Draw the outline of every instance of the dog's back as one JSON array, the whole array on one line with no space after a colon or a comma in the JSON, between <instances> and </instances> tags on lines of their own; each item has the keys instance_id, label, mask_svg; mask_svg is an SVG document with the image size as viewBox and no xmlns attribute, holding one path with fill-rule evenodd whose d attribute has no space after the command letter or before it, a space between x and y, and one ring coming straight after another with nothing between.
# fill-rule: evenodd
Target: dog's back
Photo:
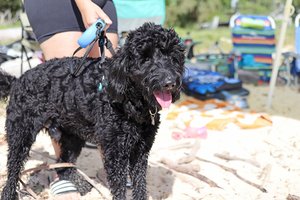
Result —
<instances>
[{"instance_id":1,"label":"dog's back","mask_svg":"<svg viewBox=\"0 0 300 200\"><path fill-rule=\"evenodd\" d=\"M78 83L76 82L82 82L83 76L75 77L71 74L72 68L78 66L81 62L82 58L70 57L59 59L53 59L41 64L34 68L25 72L19 79L1 70L0 71L0 100L6 98L10 95L30 95L26 98L34 98L34 95L38 95L40 98L43 93L49 95L65 91L70 87L76 87L73 85ZM84 64L86 68L93 68L88 70L89 75L93 73L89 80L95 81L96 79L101 77L101 72L95 64L99 61L96 59L88 59ZM99 76L98 78L97 73Z\"/></svg>"},{"instance_id":2,"label":"dog's back","mask_svg":"<svg viewBox=\"0 0 300 200\"><path fill-rule=\"evenodd\" d=\"M24 122L24 126L34 128L26 133L35 133L47 126L50 120L59 118L61 125L65 120L70 125L77 126L80 120L88 121L94 117L89 113L86 105L97 97L98 83L102 76L102 71L97 64L98 59L89 59L85 62L86 68L80 76L76 77L71 74L71 68L78 65L81 61L81 58L71 58L54 59L40 65L26 72L18 79L4 72L0 72L1 92L1 100L10 95L7 110L6 128L8 137L12 137L10 134L15 133L14 127ZM83 110L84 116L80 115L80 109ZM18 133L21 135L26 131ZM35 124L28 124L28 122L33 123Z\"/></svg>"}]
</instances>

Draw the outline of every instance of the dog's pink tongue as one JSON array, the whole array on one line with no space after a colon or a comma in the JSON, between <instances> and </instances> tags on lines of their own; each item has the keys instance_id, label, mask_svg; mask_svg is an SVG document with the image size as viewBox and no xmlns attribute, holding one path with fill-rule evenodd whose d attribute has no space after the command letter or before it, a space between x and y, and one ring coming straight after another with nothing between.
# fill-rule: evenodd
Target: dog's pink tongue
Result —
<instances>
[{"instance_id":1,"label":"dog's pink tongue","mask_svg":"<svg viewBox=\"0 0 300 200\"><path fill-rule=\"evenodd\" d=\"M168 91L157 91L153 93L155 94L154 95L157 101L161 106L163 108L169 108L172 102L172 96L170 92Z\"/></svg>"}]
</instances>

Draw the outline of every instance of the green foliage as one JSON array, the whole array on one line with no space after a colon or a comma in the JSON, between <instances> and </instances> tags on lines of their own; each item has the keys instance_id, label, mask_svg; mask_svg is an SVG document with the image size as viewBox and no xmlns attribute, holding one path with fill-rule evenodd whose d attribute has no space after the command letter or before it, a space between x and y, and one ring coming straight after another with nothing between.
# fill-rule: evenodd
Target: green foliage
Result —
<instances>
[{"instance_id":1,"label":"green foliage","mask_svg":"<svg viewBox=\"0 0 300 200\"><path fill-rule=\"evenodd\" d=\"M0 30L4 29L15 28L20 27L21 26L20 21L16 21L18 22L7 24L0 24ZM0 46L1 44L1 38L0 40Z\"/></svg>"},{"instance_id":2,"label":"green foliage","mask_svg":"<svg viewBox=\"0 0 300 200\"><path fill-rule=\"evenodd\" d=\"M208 22L212 20L214 16L219 16L221 22L228 21L232 15L233 11L230 6L230 0L166 0L167 8L167 15L166 22L168 26L174 26L189 27L192 25L199 24L204 22ZM253 14L270 15L273 11L277 9L279 3L285 4L285 0L239 0L238 7L238 12L245 14ZM293 4L296 10L296 13L300 13L300 0L293 0Z\"/></svg>"},{"instance_id":3,"label":"green foliage","mask_svg":"<svg viewBox=\"0 0 300 200\"><path fill-rule=\"evenodd\" d=\"M196 54L201 53L207 53L209 49L211 49L217 40L219 43L220 48L225 52L223 53L228 53L232 49L231 38L231 33L229 28L225 27L221 27L214 30L208 29L204 29L200 31L199 30L198 28L189 28L175 27L176 32L178 33L181 38L185 38L190 37L195 41L199 42L199 44L195 46L195 50L194 48Z\"/></svg>"},{"instance_id":4,"label":"green foliage","mask_svg":"<svg viewBox=\"0 0 300 200\"><path fill-rule=\"evenodd\" d=\"M175 0L168 0L166 1L167 7L167 12L166 10L167 20L167 24L172 26L177 25L181 26L182 25L183 25L185 21L192 22L192 24L195 20L195 13L194 9L197 8L197 0L183 0L179 1Z\"/></svg>"},{"instance_id":5,"label":"green foliage","mask_svg":"<svg viewBox=\"0 0 300 200\"><path fill-rule=\"evenodd\" d=\"M241 13L248 14L253 14L253 13L257 14L261 14L268 15L270 12L271 14L272 9L271 4L272 6L272 0L251 0L253 1L245 0L240 0L239 3L240 6L239 7ZM267 8L269 4L270 8L270 9ZM257 5L259 6L256 6Z\"/></svg>"},{"instance_id":6,"label":"green foliage","mask_svg":"<svg viewBox=\"0 0 300 200\"><path fill-rule=\"evenodd\" d=\"M293 0L293 4L295 8L295 15L298 14L300 14L300 0Z\"/></svg>"},{"instance_id":7,"label":"green foliage","mask_svg":"<svg viewBox=\"0 0 300 200\"><path fill-rule=\"evenodd\" d=\"M0 0L0 12L2 12L8 9L12 11L12 13L14 13L20 9L21 7L21 1L19 0Z\"/></svg>"},{"instance_id":8,"label":"green foliage","mask_svg":"<svg viewBox=\"0 0 300 200\"><path fill-rule=\"evenodd\" d=\"M209 20L219 13L226 13L230 11L230 6L228 1L224 0L167 0L167 24L173 26L175 25L184 27L193 24L197 22L204 22Z\"/></svg>"},{"instance_id":9,"label":"green foliage","mask_svg":"<svg viewBox=\"0 0 300 200\"><path fill-rule=\"evenodd\" d=\"M230 0L166 0L166 16L167 14L166 22L167 26L173 26L190 27L196 24L199 24L204 22L208 22L212 20L214 16L219 16L221 21L228 21L233 12L230 7ZM238 7L238 12L245 14L259 14L268 15L277 8L278 3L285 3L285 0L239 0ZM21 8L21 0L0 0L0 12L10 9L13 13ZM300 13L300 0L293 0L293 4L296 10L294 17L297 13Z\"/></svg>"}]
</instances>

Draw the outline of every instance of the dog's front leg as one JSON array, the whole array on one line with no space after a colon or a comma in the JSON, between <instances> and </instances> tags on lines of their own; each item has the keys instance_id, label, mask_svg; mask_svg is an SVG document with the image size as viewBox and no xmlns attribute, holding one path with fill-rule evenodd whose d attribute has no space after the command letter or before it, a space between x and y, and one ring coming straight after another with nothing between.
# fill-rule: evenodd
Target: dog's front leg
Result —
<instances>
[{"instance_id":1,"label":"dog's front leg","mask_svg":"<svg viewBox=\"0 0 300 200\"><path fill-rule=\"evenodd\" d=\"M102 148L104 156L104 167L106 171L108 184L109 184L110 190L113 196L113 200L125 200L126 198L126 189L128 158L127 151L123 148L119 146L107 145L106 145L105 149Z\"/></svg>"},{"instance_id":2,"label":"dog's front leg","mask_svg":"<svg viewBox=\"0 0 300 200\"><path fill-rule=\"evenodd\" d=\"M146 200L147 198L146 176L147 172L148 158L148 152L146 152L142 150L141 150L137 152L135 152L134 158L131 158L130 161L130 176L132 180L133 186L133 190L132 195L134 200Z\"/></svg>"}]
</instances>

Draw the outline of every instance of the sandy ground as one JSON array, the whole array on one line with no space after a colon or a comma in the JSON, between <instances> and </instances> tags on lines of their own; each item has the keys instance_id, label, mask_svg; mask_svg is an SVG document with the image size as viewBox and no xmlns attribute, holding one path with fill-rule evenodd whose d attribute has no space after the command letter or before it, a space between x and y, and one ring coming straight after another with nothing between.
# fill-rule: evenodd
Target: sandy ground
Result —
<instances>
[{"instance_id":1,"label":"sandy ground","mask_svg":"<svg viewBox=\"0 0 300 200\"><path fill-rule=\"evenodd\" d=\"M266 109L267 100L269 89L268 85L259 86L255 86L250 84L243 86L251 91L248 100L251 110L259 112L266 112L270 114L290 118L296 119L300 120L300 107L299 103L300 93L299 87L283 86L277 86L274 91L274 94L272 100L272 105L270 109Z\"/></svg>"},{"instance_id":2,"label":"sandy ground","mask_svg":"<svg viewBox=\"0 0 300 200\"><path fill-rule=\"evenodd\" d=\"M206 139L189 139L173 140L172 135L172 121L166 119L167 111L162 111L162 123L149 158L148 182L149 198L156 200L196 200L200 199L227 200L269 200L274 199L279 200L296 198L300 196L300 139L299 135L300 125L300 108L298 101L300 95L297 89L289 87L278 87L275 92L275 96L273 100L273 108L269 111L273 124L262 128L243 130L233 126L228 126L223 131L208 130L208 135ZM77 163L79 169L80 169L96 182L98 186L103 186L96 176L98 170L103 171L101 160L97 150L84 149ZM47 135L42 133L38 137L33 149L39 153L32 152L29 160L26 164L26 169L36 166L44 162L53 163L47 156L55 156ZM268 86L262 86L244 85L250 90L249 103L251 111L265 112L264 106L267 98ZM48 171L42 171L30 177L22 176L23 180L31 186L41 199L48 199ZM2 188L5 180L6 167L5 169L7 146L3 139L5 115L4 105L2 102L0 113L0 161L0 189ZM200 148L197 152L196 158L187 164L178 164L179 160L185 157L191 152L193 144L200 140ZM94 189L81 199L105 199ZM28 196L23 199L30 199Z\"/></svg>"}]
</instances>

